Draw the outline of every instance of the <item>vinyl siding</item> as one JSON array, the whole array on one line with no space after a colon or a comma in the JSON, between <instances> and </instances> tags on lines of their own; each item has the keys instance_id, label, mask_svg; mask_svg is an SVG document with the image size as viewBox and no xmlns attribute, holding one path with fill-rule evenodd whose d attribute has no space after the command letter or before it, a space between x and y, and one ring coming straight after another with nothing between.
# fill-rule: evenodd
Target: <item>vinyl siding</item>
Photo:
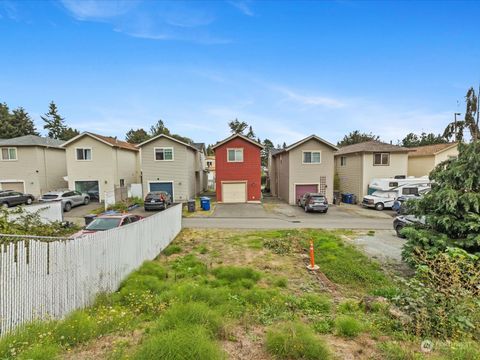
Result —
<instances>
[{"instance_id":1,"label":"vinyl siding","mask_svg":"<svg viewBox=\"0 0 480 360\"><path fill-rule=\"evenodd\" d=\"M289 200L289 183L290 181L289 176L290 162L289 153L283 153L276 156L277 162L277 178L278 198L288 202Z\"/></svg>"},{"instance_id":2,"label":"vinyl siding","mask_svg":"<svg viewBox=\"0 0 480 360\"><path fill-rule=\"evenodd\" d=\"M140 183L140 174L139 153L119 148L113 148L114 156L116 159L116 164L115 185L120 187L120 179L125 179L125 186L135 183Z\"/></svg>"},{"instance_id":3,"label":"vinyl siding","mask_svg":"<svg viewBox=\"0 0 480 360\"><path fill-rule=\"evenodd\" d=\"M64 149L44 148L38 147L39 157L44 161L38 162L43 164L42 170L39 170L40 190L42 194L49 191L68 187L68 183L63 178L67 176L66 153Z\"/></svg>"},{"instance_id":4,"label":"vinyl siding","mask_svg":"<svg viewBox=\"0 0 480 360\"><path fill-rule=\"evenodd\" d=\"M288 152L289 175L287 179L289 183L288 186L287 197L284 199L292 205L296 203L295 194L295 184L316 184L320 183L320 177L325 176L326 178L326 194L328 199L333 199L334 156L334 152L332 148L314 139L311 139ZM303 164L303 151L321 151L321 162L318 164Z\"/></svg>"},{"instance_id":5,"label":"vinyl siding","mask_svg":"<svg viewBox=\"0 0 480 360\"><path fill-rule=\"evenodd\" d=\"M449 149L441 152L436 155L435 158L435 166L444 161L449 159L451 157L457 157L458 155L458 147L456 146L454 147Z\"/></svg>"},{"instance_id":6,"label":"vinyl siding","mask_svg":"<svg viewBox=\"0 0 480 360\"><path fill-rule=\"evenodd\" d=\"M431 155L432 156L424 156L412 157L408 158L408 176L422 177L428 175L435 165L435 156Z\"/></svg>"},{"instance_id":7,"label":"vinyl siding","mask_svg":"<svg viewBox=\"0 0 480 360\"><path fill-rule=\"evenodd\" d=\"M141 151L141 163L143 190L145 195L149 190L148 186L149 182L168 182L173 181L174 195L174 201L178 201L183 202L194 196L195 170L195 154L193 150L179 143L166 138L159 138L142 146ZM159 147L172 147L174 152L174 161L154 161L154 149Z\"/></svg>"},{"instance_id":8,"label":"vinyl siding","mask_svg":"<svg viewBox=\"0 0 480 360\"><path fill-rule=\"evenodd\" d=\"M353 154L344 155L346 158L346 165L341 167L341 156L335 156L335 168L340 180L340 189L339 189L341 193L351 193L356 195L357 199L361 199L363 196L363 155L360 153Z\"/></svg>"},{"instance_id":9,"label":"vinyl siding","mask_svg":"<svg viewBox=\"0 0 480 360\"><path fill-rule=\"evenodd\" d=\"M368 186L372 179L377 178L392 178L398 175L408 175L408 153L390 153L390 164L387 166L373 166L373 153L365 153L363 159L363 192L362 197L367 194L368 190ZM359 202L362 199L358 198Z\"/></svg>"}]
</instances>

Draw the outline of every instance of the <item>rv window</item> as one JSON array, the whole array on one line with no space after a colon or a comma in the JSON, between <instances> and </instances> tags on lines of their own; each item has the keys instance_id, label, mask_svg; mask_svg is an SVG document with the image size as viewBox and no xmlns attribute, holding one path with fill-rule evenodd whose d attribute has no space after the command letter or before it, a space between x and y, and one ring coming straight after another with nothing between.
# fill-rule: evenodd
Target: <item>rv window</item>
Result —
<instances>
[{"instance_id":1,"label":"rv window","mask_svg":"<svg viewBox=\"0 0 480 360\"><path fill-rule=\"evenodd\" d=\"M390 182L389 185L389 187L398 187L398 182Z\"/></svg>"},{"instance_id":2,"label":"rv window","mask_svg":"<svg viewBox=\"0 0 480 360\"><path fill-rule=\"evenodd\" d=\"M418 188L407 188L407 187L402 189L402 194L405 195L418 195Z\"/></svg>"}]
</instances>

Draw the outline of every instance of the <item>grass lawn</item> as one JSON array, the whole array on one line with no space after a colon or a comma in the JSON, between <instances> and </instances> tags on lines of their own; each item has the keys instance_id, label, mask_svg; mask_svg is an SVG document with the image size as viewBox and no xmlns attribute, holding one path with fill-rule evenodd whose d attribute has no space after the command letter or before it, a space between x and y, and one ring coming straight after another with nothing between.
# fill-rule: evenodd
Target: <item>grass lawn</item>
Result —
<instances>
[{"instance_id":1,"label":"grass lawn","mask_svg":"<svg viewBox=\"0 0 480 360\"><path fill-rule=\"evenodd\" d=\"M74 313L62 321L32 324L0 340L0 359L210 359L464 359L477 359L480 354L479 346L468 342L446 344L435 341L435 350L427 355L420 351L421 339L405 332L401 322L390 314L385 298L394 297L398 290L392 277L354 248L341 240L342 232L298 230L247 232L201 230L184 230L156 261L147 262L125 280L118 292L98 297L95 306ZM311 273L307 269L309 240L314 241L319 272Z\"/></svg>"}]
</instances>

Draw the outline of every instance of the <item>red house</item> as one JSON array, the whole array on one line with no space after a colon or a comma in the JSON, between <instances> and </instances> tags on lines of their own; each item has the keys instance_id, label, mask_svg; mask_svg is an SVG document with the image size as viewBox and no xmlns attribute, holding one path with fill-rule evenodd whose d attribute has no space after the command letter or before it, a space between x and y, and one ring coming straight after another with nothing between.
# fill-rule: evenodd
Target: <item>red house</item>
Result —
<instances>
[{"instance_id":1,"label":"red house","mask_svg":"<svg viewBox=\"0 0 480 360\"><path fill-rule=\"evenodd\" d=\"M224 203L234 203L259 202L261 198L261 151L264 147L259 143L242 135L236 134L216 144L213 148L215 152L216 166L216 185L217 201Z\"/></svg>"}]
</instances>

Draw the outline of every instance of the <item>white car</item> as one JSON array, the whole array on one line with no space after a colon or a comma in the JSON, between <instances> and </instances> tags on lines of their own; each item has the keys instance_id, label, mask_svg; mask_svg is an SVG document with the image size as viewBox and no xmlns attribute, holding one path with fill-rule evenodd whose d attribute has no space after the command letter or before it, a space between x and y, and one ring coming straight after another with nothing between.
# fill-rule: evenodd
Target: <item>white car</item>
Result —
<instances>
[{"instance_id":1,"label":"white car","mask_svg":"<svg viewBox=\"0 0 480 360\"><path fill-rule=\"evenodd\" d=\"M88 194L82 193L78 191L65 190L63 191L52 191L45 194L38 200L41 202L47 202L60 201L62 202L62 206L65 212L69 212L73 207L81 205L86 205L90 202L90 198Z\"/></svg>"}]
</instances>

